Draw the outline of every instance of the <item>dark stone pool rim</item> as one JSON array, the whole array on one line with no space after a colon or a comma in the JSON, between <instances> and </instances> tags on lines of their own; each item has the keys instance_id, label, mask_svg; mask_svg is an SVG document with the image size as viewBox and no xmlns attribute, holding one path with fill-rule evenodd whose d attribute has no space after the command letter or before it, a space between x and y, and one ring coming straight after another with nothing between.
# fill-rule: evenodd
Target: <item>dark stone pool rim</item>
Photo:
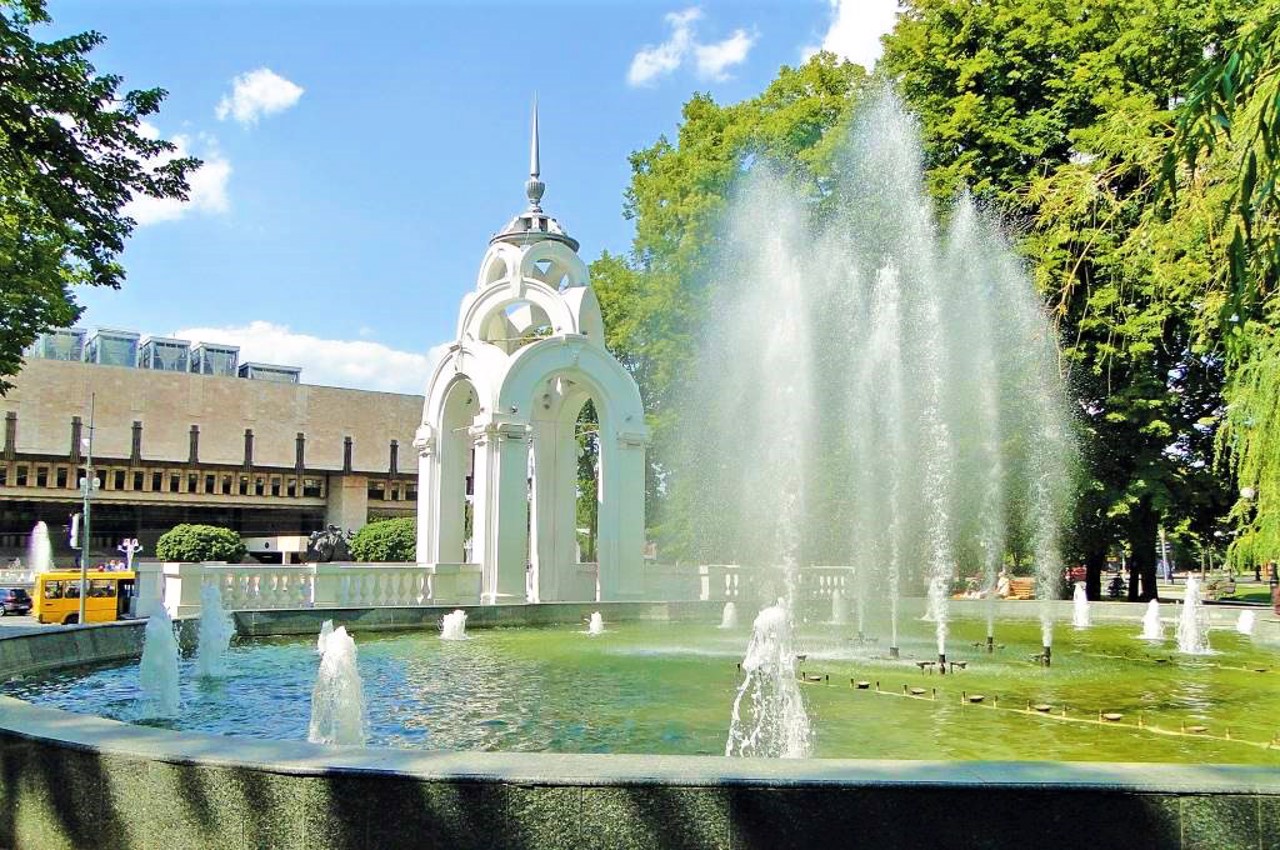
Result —
<instances>
[{"instance_id":1,"label":"dark stone pool rim","mask_svg":"<svg viewBox=\"0 0 1280 850\"><path fill-rule=\"evenodd\" d=\"M821 760L776 761L674 756L437 752L327 747L300 742L249 740L146 728L0 698L0 846L24 848L83 847L207 848L214 847L446 847L455 850L483 847L903 847L1145 847L1280 848L1280 766ZM49 629L0 639L0 677L138 656L141 650L142 622ZM509 606L469 609L469 626L576 622L597 609L613 620L712 620L720 614L705 603L617 603L606 605ZM450 608L248 612L235 615L242 634L313 634L326 617L362 629L420 628L435 623Z\"/></svg>"}]
</instances>

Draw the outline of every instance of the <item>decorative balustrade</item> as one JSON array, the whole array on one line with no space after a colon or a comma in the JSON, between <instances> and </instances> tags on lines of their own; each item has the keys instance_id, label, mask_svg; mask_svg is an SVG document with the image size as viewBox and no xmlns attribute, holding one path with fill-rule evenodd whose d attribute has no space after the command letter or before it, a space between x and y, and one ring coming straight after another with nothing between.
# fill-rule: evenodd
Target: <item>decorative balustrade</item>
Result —
<instances>
[{"instance_id":1,"label":"decorative balustrade","mask_svg":"<svg viewBox=\"0 0 1280 850\"><path fill-rule=\"evenodd\" d=\"M478 564L340 563L297 565L139 562L137 614L145 615L155 604L163 604L174 616L199 613L201 586L210 583L217 586L227 610L270 610L320 608L369 608L480 604L482 571ZM691 566L650 564L645 565L644 594L651 600L686 600L762 602L762 595L780 593L782 578L780 570L729 564ZM854 597L854 568L845 566L813 566L800 568L795 584L798 602L829 601L837 589L846 599ZM594 563L579 563L573 573L571 598L592 599L596 594L599 567Z\"/></svg>"}]
</instances>

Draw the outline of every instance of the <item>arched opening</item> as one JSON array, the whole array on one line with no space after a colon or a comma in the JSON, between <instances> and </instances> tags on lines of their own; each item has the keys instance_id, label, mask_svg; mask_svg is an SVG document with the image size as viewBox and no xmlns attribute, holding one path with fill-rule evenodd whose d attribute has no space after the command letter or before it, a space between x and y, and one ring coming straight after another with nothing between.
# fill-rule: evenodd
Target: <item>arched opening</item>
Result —
<instances>
[{"instance_id":1,"label":"arched opening","mask_svg":"<svg viewBox=\"0 0 1280 850\"><path fill-rule=\"evenodd\" d=\"M497 346L509 355L528 344L552 335L557 330L544 308L530 300L515 300L492 313L484 323L481 337L483 341Z\"/></svg>"},{"instance_id":2,"label":"arched opening","mask_svg":"<svg viewBox=\"0 0 1280 850\"><path fill-rule=\"evenodd\" d=\"M567 600L593 601L600 598L601 511L602 487L607 462L601 438L604 401L588 382L577 376L561 374L545 380L533 405L532 434L531 576L530 597L536 601Z\"/></svg>"},{"instance_id":3,"label":"arched opening","mask_svg":"<svg viewBox=\"0 0 1280 850\"><path fill-rule=\"evenodd\" d=\"M447 390L443 406L438 444L440 462L438 549L437 560L442 563L466 563L471 561L472 548L473 488L474 450L470 429L479 410L479 396L473 384L467 378L458 378Z\"/></svg>"}]
</instances>

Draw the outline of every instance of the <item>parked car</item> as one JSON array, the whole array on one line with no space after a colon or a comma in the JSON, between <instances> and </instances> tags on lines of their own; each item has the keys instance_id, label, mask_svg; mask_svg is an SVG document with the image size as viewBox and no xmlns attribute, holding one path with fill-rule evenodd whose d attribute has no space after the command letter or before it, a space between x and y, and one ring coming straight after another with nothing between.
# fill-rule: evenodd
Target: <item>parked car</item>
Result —
<instances>
[{"instance_id":1,"label":"parked car","mask_svg":"<svg viewBox=\"0 0 1280 850\"><path fill-rule=\"evenodd\" d=\"M26 615L30 613L32 606L32 599L26 590L22 588L0 588L0 617L9 614Z\"/></svg>"}]
</instances>

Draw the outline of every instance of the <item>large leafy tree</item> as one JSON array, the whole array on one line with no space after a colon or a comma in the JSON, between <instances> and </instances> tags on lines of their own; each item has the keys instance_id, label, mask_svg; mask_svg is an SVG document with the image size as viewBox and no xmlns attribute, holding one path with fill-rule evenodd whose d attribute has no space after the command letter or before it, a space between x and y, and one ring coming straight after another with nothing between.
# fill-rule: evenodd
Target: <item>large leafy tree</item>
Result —
<instances>
[{"instance_id":1,"label":"large leafy tree","mask_svg":"<svg viewBox=\"0 0 1280 850\"><path fill-rule=\"evenodd\" d=\"M922 119L932 189L945 200L965 185L1008 217L1023 234L1022 246L1060 326L1066 369L1080 402L1084 474L1074 523L1076 553L1086 561L1090 593L1095 596L1108 547L1126 541L1135 565L1130 598L1154 598L1156 537L1159 523L1182 529L1211 526L1225 501L1202 493L1221 490L1203 451L1221 416L1221 361L1198 341L1193 293L1205 283L1207 248L1153 247L1147 237L1175 240L1166 213L1152 207L1165 147L1171 135L1172 107L1185 94L1204 54L1225 44L1243 16L1244 4L1227 0L1203 0L1174 4L1151 0L991 0L987 2L908 0L898 25L886 41L884 65Z\"/></svg>"},{"instance_id":2,"label":"large leafy tree","mask_svg":"<svg viewBox=\"0 0 1280 850\"><path fill-rule=\"evenodd\" d=\"M87 57L105 39L94 31L43 42L32 31L49 20L43 0L0 0L0 377L15 374L21 365L21 351L46 329L70 326L81 314L71 291L75 285L119 286L125 275L118 258L135 224L122 210L133 196L186 199L187 175L200 164L196 159L173 157L175 145L143 133L142 118L157 111L166 93L158 88L120 92L121 77L98 73ZM11 386L0 378L0 393Z\"/></svg>"},{"instance_id":3,"label":"large leafy tree","mask_svg":"<svg viewBox=\"0 0 1280 850\"><path fill-rule=\"evenodd\" d=\"M1165 186L1177 208L1208 206L1219 234L1220 257L1205 293L1205 315L1210 333L1222 341L1229 374L1226 392L1229 412L1218 442L1239 478L1241 497L1235 511L1240 533L1231 551L1242 566L1280 559L1280 332L1280 296L1276 295L1280 272L1280 59L1280 3L1261 3L1226 49L1212 55L1181 111L1176 142L1165 159Z\"/></svg>"}]
</instances>

